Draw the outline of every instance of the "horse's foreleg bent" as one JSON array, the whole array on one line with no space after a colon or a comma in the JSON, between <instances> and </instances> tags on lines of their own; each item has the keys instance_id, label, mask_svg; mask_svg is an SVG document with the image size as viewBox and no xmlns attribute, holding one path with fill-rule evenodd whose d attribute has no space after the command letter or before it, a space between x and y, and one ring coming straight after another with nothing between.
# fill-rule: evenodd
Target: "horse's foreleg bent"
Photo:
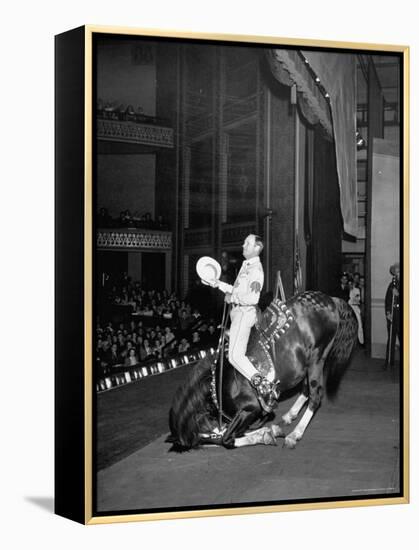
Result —
<instances>
[{"instance_id":1,"label":"horse's foreleg bent","mask_svg":"<svg viewBox=\"0 0 419 550\"><path fill-rule=\"evenodd\" d=\"M285 435L281 428L277 425L273 425L269 426L265 426L261 428L247 433L243 437L235 438L234 443L234 447L237 448L241 447L261 444L266 445L276 445L276 437L285 437Z\"/></svg>"},{"instance_id":2,"label":"horse's foreleg bent","mask_svg":"<svg viewBox=\"0 0 419 550\"><path fill-rule=\"evenodd\" d=\"M312 372L309 372L308 378L309 390L309 401L308 406L301 419L295 428L285 439L284 445L290 449L295 448L297 443L302 437L315 412L320 405L323 393L323 362L322 362L315 365Z\"/></svg>"},{"instance_id":3,"label":"horse's foreleg bent","mask_svg":"<svg viewBox=\"0 0 419 550\"><path fill-rule=\"evenodd\" d=\"M298 424L294 430L286 437L284 442L285 446L291 449L295 448L296 444L302 437L315 411L310 408L310 405L306 410L303 416Z\"/></svg>"},{"instance_id":4,"label":"horse's foreleg bent","mask_svg":"<svg viewBox=\"0 0 419 550\"><path fill-rule=\"evenodd\" d=\"M304 384L302 392L297 399L290 409L282 417L282 422L287 425L291 424L293 420L295 420L300 412L302 408L309 398L309 394L307 378L306 377Z\"/></svg>"},{"instance_id":5,"label":"horse's foreleg bent","mask_svg":"<svg viewBox=\"0 0 419 550\"><path fill-rule=\"evenodd\" d=\"M266 445L276 445L275 433L272 427L265 426L257 430L252 431L239 438L235 438L234 443L234 447L236 448L261 444Z\"/></svg>"}]
</instances>

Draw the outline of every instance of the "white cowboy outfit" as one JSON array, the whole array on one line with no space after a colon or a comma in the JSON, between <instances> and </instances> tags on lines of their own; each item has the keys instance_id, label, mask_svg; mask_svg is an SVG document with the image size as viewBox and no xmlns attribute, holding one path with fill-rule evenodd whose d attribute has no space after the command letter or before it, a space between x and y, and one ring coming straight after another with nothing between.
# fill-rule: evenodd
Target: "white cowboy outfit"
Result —
<instances>
[{"instance_id":1,"label":"white cowboy outfit","mask_svg":"<svg viewBox=\"0 0 419 550\"><path fill-rule=\"evenodd\" d=\"M218 287L222 292L230 294L232 307L230 316L231 322L229 340L229 361L244 377L248 379L257 390L259 397L263 399L262 405L268 413L274 407L274 400L278 397L275 391L275 385L262 377L246 355L248 341L252 327L255 325L257 317L256 306L259 301L261 291L264 281L264 274L262 265L258 256L244 260L233 286L219 280Z\"/></svg>"}]
</instances>

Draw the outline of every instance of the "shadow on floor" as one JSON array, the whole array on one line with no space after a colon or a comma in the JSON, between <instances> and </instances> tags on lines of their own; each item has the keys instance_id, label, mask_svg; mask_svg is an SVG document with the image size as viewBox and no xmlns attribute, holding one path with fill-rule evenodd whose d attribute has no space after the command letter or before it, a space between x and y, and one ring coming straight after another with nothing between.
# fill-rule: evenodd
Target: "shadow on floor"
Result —
<instances>
[{"instance_id":1,"label":"shadow on floor","mask_svg":"<svg viewBox=\"0 0 419 550\"><path fill-rule=\"evenodd\" d=\"M54 513L54 498L52 497L41 497L29 496L24 498L26 501L31 503L48 512L53 513Z\"/></svg>"}]
</instances>

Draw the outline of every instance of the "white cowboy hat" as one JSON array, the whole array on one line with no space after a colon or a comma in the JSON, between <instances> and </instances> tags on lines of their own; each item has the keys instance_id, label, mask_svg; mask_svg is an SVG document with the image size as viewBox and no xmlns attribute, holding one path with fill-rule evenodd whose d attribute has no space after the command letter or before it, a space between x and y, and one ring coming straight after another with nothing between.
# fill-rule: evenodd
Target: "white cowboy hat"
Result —
<instances>
[{"instance_id":1,"label":"white cowboy hat","mask_svg":"<svg viewBox=\"0 0 419 550\"><path fill-rule=\"evenodd\" d=\"M199 259L196 264L196 270L199 276L203 282L208 283L213 282L219 278L221 274L221 266L217 261L210 257L204 256Z\"/></svg>"}]
</instances>

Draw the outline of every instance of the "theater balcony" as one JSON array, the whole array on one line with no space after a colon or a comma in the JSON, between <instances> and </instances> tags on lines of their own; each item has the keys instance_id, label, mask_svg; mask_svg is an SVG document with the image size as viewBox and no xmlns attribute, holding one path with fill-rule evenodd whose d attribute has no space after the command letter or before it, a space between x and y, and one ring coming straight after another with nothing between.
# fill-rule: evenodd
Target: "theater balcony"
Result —
<instances>
[{"instance_id":1,"label":"theater balcony","mask_svg":"<svg viewBox=\"0 0 419 550\"><path fill-rule=\"evenodd\" d=\"M169 126L167 121L156 117L134 114L130 115L125 113L98 111L96 119L96 130L98 153L107 153L120 154L139 153L143 152L148 153L162 149L173 149L174 145L174 130Z\"/></svg>"},{"instance_id":2,"label":"theater balcony","mask_svg":"<svg viewBox=\"0 0 419 550\"><path fill-rule=\"evenodd\" d=\"M146 251L162 252L167 251L171 251L172 245L172 235L171 231L166 231L150 229L145 229L125 227L126 228L98 228L97 233L97 250L104 250Z\"/></svg>"},{"instance_id":3,"label":"theater balcony","mask_svg":"<svg viewBox=\"0 0 419 550\"><path fill-rule=\"evenodd\" d=\"M123 272L127 270L129 275L135 280L140 280L152 287L160 290L165 289L171 292L172 232L163 230L125 227L121 228L98 228L96 232L97 265L98 273L102 276L106 273L110 273L119 264ZM115 253L126 263L120 264L114 254ZM127 259L123 260L124 254Z\"/></svg>"}]
</instances>

